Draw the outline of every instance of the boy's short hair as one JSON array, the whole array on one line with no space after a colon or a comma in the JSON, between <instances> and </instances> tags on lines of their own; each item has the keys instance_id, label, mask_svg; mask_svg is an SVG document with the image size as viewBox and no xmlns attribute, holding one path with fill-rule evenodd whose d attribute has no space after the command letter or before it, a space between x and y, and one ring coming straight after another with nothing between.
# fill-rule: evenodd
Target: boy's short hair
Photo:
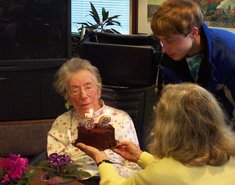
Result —
<instances>
[{"instance_id":1,"label":"boy's short hair","mask_svg":"<svg viewBox=\"0 0 235 185\"><path fill-rule=\"evenodd\" d=\"M153 16L151 23L151 28L154 34L157 35L167 36L172 35L187 35L192 31L195 26L199 28L199 30L201 26L203 21L203 15L201 10L198 4L192 1L186 0L168 0L164 3L163 3Z\"/></svg>"}]
</instances>

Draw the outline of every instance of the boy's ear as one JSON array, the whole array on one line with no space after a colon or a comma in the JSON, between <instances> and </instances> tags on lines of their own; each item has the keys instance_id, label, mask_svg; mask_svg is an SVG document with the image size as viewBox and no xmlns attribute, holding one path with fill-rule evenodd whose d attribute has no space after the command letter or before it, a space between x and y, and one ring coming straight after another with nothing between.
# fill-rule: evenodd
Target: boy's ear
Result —
<instances>
[{"instance_id":1,"label":"boy's ear","mask_svg":"<svg viewBox=\"0 0 235 185\"><path fill-rule=\"evenodd\" d=\"M194 26L194 27L191 33L191 37L194 38L198 35L199 35L199 31L198 27Z\"/></svg>"}]
</instances>

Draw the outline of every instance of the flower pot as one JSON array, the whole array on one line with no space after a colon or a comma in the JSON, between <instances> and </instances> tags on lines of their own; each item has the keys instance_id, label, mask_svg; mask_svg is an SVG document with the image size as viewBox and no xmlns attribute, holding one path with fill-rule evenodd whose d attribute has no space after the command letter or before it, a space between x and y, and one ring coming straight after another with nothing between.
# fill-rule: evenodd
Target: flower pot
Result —
<instances>
[{"instance_id":1,"label":"flower pot","mask_svg":"<svg viewBox=\"0 0 235 185\"><path fill-rule=\"evenodd\" d=\"M47 185L75 185L76 180L71 179L67 179L65 182L61 177L57 176L53 177L52 179L48 179L48 175L46 174L44 174L41 178L42 181L46 182Z\"/></svg>"}]
</instances>

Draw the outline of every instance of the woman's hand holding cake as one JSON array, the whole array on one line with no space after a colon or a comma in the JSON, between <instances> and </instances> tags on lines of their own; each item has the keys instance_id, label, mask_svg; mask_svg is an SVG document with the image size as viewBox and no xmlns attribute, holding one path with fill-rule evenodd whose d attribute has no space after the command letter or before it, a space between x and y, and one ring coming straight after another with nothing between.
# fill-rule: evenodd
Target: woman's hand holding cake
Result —
<instances>
[{"instance_id":1,"label":"woman's hand holding cake","mask_svg":"<svg viewBox=\"0 0 235 185\"><path fill-rule=\"evenodd\" d=\"M104 160L108 160L108 158L105 153L104 151L101 151L97 149L94 147L86 145L82 143L77 143L76 146L88 155L95 160L96 164L97 164Z\"/></svg>"},{"instance_id":2,"label":"woman's hand holding cake","mask_svg":"<svg viewBox=\"0 0 235 185\"><path fill-rule=\"evenodd\" d=\"M137 146L133 142L127 141L121 141L123 142L119 142L116 147L112 149L115 152L120 155L127 160L137 163L139 159L141 154L143 151Z\"/></svg>"}]
</instances>

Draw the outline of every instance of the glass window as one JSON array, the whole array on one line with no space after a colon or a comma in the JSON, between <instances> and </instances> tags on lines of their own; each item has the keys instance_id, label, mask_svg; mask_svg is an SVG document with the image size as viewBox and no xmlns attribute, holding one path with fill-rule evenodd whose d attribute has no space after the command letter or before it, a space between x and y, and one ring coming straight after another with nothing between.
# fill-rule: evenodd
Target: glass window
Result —
<instances>
[{"instance_id":1,"label":"glass window","mask_svg":"<svg viewBox=\"0 0 235 185\"><path fill-rule=\"evenodd\" d=\"M120 22L121 23L121 27L115 26L112 27L123 34L129 34L130 32L130 0L72 0L71 3L71 14L72 18L71 23L71 29L73 33L77 33L78 28L80 28L81 24L76 24L76 22L84 22L88 21L92 23L94 23L93 17L89 16L89 11L91 10L89 1L90 2L92 2L96 9L100 17L102 17L101 13L102 11L102 7L104 7L108 12L109 10L109 16L120 15L116 20Z\"/></svg>"}]
</instances>

